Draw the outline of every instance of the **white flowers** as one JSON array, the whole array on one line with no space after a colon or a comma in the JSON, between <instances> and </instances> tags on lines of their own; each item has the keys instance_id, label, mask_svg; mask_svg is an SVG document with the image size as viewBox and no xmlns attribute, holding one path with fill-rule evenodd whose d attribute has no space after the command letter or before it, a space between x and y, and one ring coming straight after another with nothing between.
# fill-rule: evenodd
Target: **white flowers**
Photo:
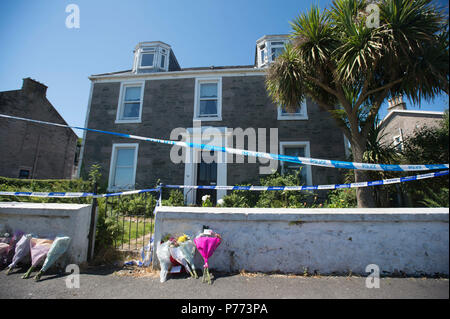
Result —
<instances>
[{"instance_id":1,"label":"white flowers","mask_svg":"<svg viewBox=\"0 0 450 319\"><path fill-rule=\"evenodd\" d=\"M202 201L204 202L208 200L210 200L211 195L210 197L210 195L205 195L203 196L202 197Z\"/></svg>"},{"instance_id":2,"label":"white flowers","mask_svg":"<svg viewBox=\"0 0 450 319\"><path fill-rule=\"evenodd\" d=\"M217 206L222 206L224 204L224 200L223 199L219 199L218 201L217 199Z\"/></svg>"}]
</instances>

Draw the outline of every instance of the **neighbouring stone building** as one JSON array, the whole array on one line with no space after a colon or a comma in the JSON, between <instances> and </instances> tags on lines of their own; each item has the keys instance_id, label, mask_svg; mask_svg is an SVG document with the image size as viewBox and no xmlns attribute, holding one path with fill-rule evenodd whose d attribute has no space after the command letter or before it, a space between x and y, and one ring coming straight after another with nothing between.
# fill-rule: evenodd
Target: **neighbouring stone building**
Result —
<instances>
[{"instance_id":1,"label":"neighbouring stone building","mask_svg":"<svg viewBox=\"0 0 450 319\"><path fill-rule=\"evenodd\" d=\"M265 74L267 66L279 55L288 39L285 34L260 37L256 44L255 63L250 65L181 68L170 45L159 41L139 43L135 48L133 66L131 70L100 74L90 76L91 88L85 125L90 128L156 138L177 140L188 139L204 143L208 142L203 133L211 128L215 129L215 143L219 146L230 146L243 149L251 148L272 153L337 160L345 160L347 143L342 132L328 113L309 100L298 107L295 113L288 113L280 106L274 105L265 88ZM92 164L101 164L104 181L109 190L138 189L155 186L158 180L165 184L194 185L235 185L245 182L257 184L262 176L260 168L277 169L281 172L298 169L298 165L290 163L262 163L254 158L246 158L241 164L238 157L210 153L218 160L212 163L203 160L193 161L196 152L185 152L186 163L173 163L170 154L174 149L169 145L141 141L93 132L85 132L81 153L80 175L86 176ZM309 185L327 184L341 182L338 170L331 168L305 166L302 170L303 183ZM189 203L198 202L200 191L185 190L185 200ZM230 131L240 129L245 137L243 145ZM257 133L256 146L250 142L253 131ZM185 133L173 134L174 128L180 128ZM225 195L226 191L218 191L218 198ZM196 130L200 122L202 127Z\"/></svg>"},{"instance_id":2,"label":"neighbouring stone building","mask_svg":"<svg viewBox=\"0 0 450 319\"><path fill-rule=\"evenodd\" d=\"M74 166L74 160L77 140L77 136L72 129L39 124L12 119L0 118L0 176L16 178L49 179L68 179L72 178ZM30 78L24 78L22 89L0 92L0 113L13 116L68 125L46 97L46 86Z\"/></svg>"},{"instance_id":3,"label":"neighbouring stone building","mask_svg":"<svg viewBox=\"0 0 450 319\"><path fill-rule=\"evenodd\" d=\"M444 113L442 112L415 110L408 110L402 97L396 97L388 100L388 113L384 119L379 124L382 129L382 137L381 142L387 145L394 145L400 152L402 149L402 143L407 137L413 135L414 131L426 126L427 127L434 127L439 126L443 118Z\"/></svg>"}]
</instances>

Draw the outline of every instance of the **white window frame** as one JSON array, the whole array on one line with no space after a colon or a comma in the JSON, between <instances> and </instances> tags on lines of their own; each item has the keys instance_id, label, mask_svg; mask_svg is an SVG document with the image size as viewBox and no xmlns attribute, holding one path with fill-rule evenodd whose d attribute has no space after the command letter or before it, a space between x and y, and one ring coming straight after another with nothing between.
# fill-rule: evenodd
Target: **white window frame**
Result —
<instances>
[{"instance_id":1,"label":"white window frame","mask_svg":"<svg viewBox=\"0 0 450 319\"><path fill-rule=\"evenodd\" d=\"M154 46L148 47L141 47L137 53L137 65L133 68L136 70L142 69L147 70L151 69L168 71L169 60L170 56L170 48L165 47L158 45ZM142 61L143 55L151 52L154 56L153 60L153 64L148 66L143 66ZM164 66L161 66L162 56L165 56L164 62Z\"/></svg>"},{"instance_id":2,"label":"white window frame","mask_svg":"<svg viewBox=\"0 0 450 319\"><path fill-rule=\"evenodd\" d=\"M269 60L270 62L274 62L276 60L272 59L272 48L280 48L284 49L284 47L286 43L284 40L280 40L275 39L271 40L266 41L270 43L269 45L270 51L267 52L269 56ZM283 44L272 45L272 42L282 42ZM267 48L267 45L266 46Z\"/></svg>"},{"instance_id":3,"label":"white window frame","mask_svg":"<svg viewBox=\"0 0 450 319\"><path fill-rule=\"evenodd\" d=\"M222 77L214 78L196 78L195 84L194 105L194 113L193 120L208 121L222 121ZM199 111L200 113L200 85L208 83L217 83L217 116L200 116Z\"/></svg>"},{"instance_id":4,"label":"white window frame","mask_svg":"<svg viewBox=\"0 0 450 319\"><path fill-rule=\"evenodd\" d=\"M281 105L278 106L278 111L277 120L308 120L307 105L306 100L305 98L301 105L301 112L299 113L287 113L283 114Z\"/></svg>"},{"instance_id":5,"label":"white window frame","mask_svg":"<svg viewBox=\"0 0 450 319\"><path fill-rule=\"evenodd\" d=\"M139 145L138 143L115 143L112 147L109 175L108 184L108 191L127 190L134 189L135 185L136 172L138 155ZM123 148L134 148L135 150L133 167L133 171L132 182L131 186L126 187L122 186L114 186L112 185L115 174L117 155L117 150Z\"/></svg>"},{"instance_id":6,"label":"white window frame","mask_svg":"<svg viewBox=\"0 0 450 319\"><path fill-rule=\"evenodd\" d=\"M169 60L168 62L169 56L169 50L165 48L160 47L159 49L159 53L158 64L160 69L168 70L168 66ZM163 56L165 57L164 64L164 66L161 66L161 61ZM163 51L166 51L164 54Z\"/></svg>"},{"instance_id":7,"label":"white window frame","mask_svg":"<svg viewBox=\"0 0 450 319\"><path fill-rule=\"evenodd\" d=\"M142 112L144 95L145 83L145 81L140 81L138 82L122 82L121 84L118 104L116 118L115 122L116 124L125 123L141 123ZM127 87L136 87L138 86L142 87L141 88L140 105L139 112L139 116L138 118L128 119L124 119L120 117L122 117L124 102L125 95L125 91Z\"/></svg>"},{"instance_id":8,"label":"white window frame","mask_svg":"<svg viewBox=\"0 0 450 319\"><path fill-rule=\"evenodd\" d=\"M396 151L401 152L403 149L403 141L401 133L400 135L393 136L393 145L396 150ZM396 139L398 138L399 142L397 143Z\"/></svg>"},{"instance_id":9,"label":"white window frame","mask_svg":"<svg viewBox=\"0 0 450 319\"><path fill-rule=\"evenodd\" d=\"M260 67L264 66L268 64L268 63L267 44L265 42L258 46L258 64ZM264 53L264 60L262 54L262 53Z\"/></svg>"},{"instance_id":10,"label":"white window frame","mask_svg":"<svg viewBox=\"0 0 450 319\"><path fill-rule=\"evenodd\" d=\"M311 157L310 152L310 142L308 141L286 141L284 142L280 142L280 154L285 155L285 148L288 147L304 147L305 149L305 155L306 159ZM305 164L304 169L306 169L306 185L309 186L313 185L311 165L306 165ZM283 175L284 173L284 168L285 162L281 160L281 171Z\"/></svg>"},{"instance_id":11,"label":"white window frame","mask_svg":"<svg viewBox=\"0 0 450 319\"><path fill-rule=\"evenodd\" d=\"M138 68L141 69L151 69L155 68L157 58L159 53L158 51L159 51L157 47L149 47L148 50L146 50L142 48L140 50L139 57L139 61ZM153 60L153 64L150 66L142 66L142 58L144 54L148 54L151 53L154 55Z\"/></svg>"}]
</instances>

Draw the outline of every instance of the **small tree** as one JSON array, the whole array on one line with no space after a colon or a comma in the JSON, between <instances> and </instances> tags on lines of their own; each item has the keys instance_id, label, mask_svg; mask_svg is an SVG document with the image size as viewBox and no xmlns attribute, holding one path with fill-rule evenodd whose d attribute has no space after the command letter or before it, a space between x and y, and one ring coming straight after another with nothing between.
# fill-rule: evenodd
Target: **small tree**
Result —
<instances>
[{"instance_id":1,"label":"small tree","mask_svg":"<svg viewBox=\"0 0 450 319\"><path fill-rule=\"evenodd\" d=\"M292 44L286 46L285 50L268 69L266 83L269 94L277 104L282 104L289 110L293 110L307 95L323 109L329 111L350 142L355 162L363 162L367 143L367 138L382 104L389 97L403 95L418 103L423 99L430 99L445 91L448 95L449 83L448 25L447 17L428 0L395 0L375 1L353 0L335 0L329 10L322 11L314 5L309 11L298 16L292 23ZM358 207L374 207L375 203L371 191L366 188L357 188ZM370 18L366 12L368 5L375 2L379 15L379 27L365 22ZM367 181L367 171L355 171L355 182Z\"/></svg>"}]
</instances>

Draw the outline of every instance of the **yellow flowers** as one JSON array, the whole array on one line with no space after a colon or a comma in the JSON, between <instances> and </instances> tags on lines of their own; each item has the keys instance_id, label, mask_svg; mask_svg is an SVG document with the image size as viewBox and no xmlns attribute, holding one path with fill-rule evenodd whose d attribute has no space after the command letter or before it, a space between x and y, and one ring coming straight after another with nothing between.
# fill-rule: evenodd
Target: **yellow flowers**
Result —
<instances>
[{"instance_id":1,"label":"yellow flowers","mask_svg":"<svg viewBox=\"0 0 450 319\"><path fill-rule=\"evenodd\" d=\"M181 235L183 236L178 237L177 242L180 243L187 241L189 238L186 234Z\"/></svg>"}]
</instances>

